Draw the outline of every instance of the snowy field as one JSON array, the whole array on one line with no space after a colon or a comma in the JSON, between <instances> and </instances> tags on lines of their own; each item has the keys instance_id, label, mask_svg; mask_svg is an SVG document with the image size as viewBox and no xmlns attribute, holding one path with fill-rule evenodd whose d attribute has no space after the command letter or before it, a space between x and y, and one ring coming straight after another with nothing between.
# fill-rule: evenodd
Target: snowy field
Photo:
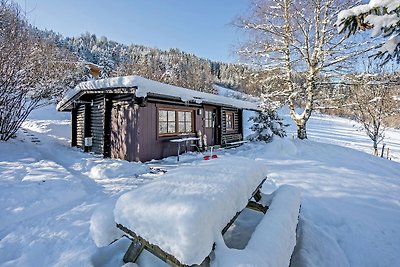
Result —
<instances>
[{"instance_id":1,"label":"snowy field","mask_svg":"<svg viewBox=\"0 0 400 267\"><path fill-rule=\"evenodd\" d=\"M55 113L53 106L34 113L24 125L17 138L6 143L0 143L0 266L122 266L122 256L130 243L126 239L107 247L97 248L92 236L96 231L104 207L112 207L118 198L126 192L163 178L164 174L151 172L149 166L158 166L172 171L200 164L204 155L193 153L182 155L179 165L174 157L150 164L134 163L100 158L69 147L69 113ZM308 126L309 140L301 141L292 138L294 128L291 126L288 138L268 144L247 144L237 149L217 151L219 158L212 161L226 165L230 158L244 157L254 159L266 165L269 179L264 190L271 190L285 184L293 185L300 188L302 195L302 202L297 245L292 261L292 266L397 266L400 244L400 130L388 130L386 144L390 149L391 161L371 155L371 143L355 122L344 119L315 114ZM223 257L228 257L235 262L235 257L246 257L247 249L242 251L227 249L217 255L214 265L219 266L228 261ZM139 266L144 267L149 261L145 256L139 260ZM261 239L268 244L268 235Z\"/></svg>"}]
</instances>

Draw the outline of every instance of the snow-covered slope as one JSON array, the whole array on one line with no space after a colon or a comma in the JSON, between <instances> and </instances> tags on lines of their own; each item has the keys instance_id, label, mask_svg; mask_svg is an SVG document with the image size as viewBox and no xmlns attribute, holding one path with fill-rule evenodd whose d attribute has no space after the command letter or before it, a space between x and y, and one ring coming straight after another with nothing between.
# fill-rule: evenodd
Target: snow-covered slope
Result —
<instances>
[{"instance_id":1,"label":"snow-covered slope","mask_svg":"<svg viewBox=\"0 0 400 267\"><path fill-rule=\"evenodd\" d=\"M299 187L302 191L302 204L298 234L298 243L292 261L292 266L397 266L400 247L400 162L400 132L395 130L388 131L386 143L390 150L392 161L372 156L370 142L352 121L317 114L310 121L308 131L310 140L300 141L292 138L292 133L284 140L277 139L271 144L247 144L237 149L216 151L225 158L232 156L249 157L267 165L269 181L264 190L268 191L280 185L287 184ZM163 174L151 174L146 164L98 158L69 147L69 129L67 117L62 113L56 113L52 107L36 114L25 123L17 138L7 143L0 142L0 266L122 266L122 255L130 244L125 238L108 247L97 248L89 231L92 213L97 209L97 217L102 214L102 207L112 206L120 195L155 179L163 179ZM179 165L174 157L164 160L169 164L168 168L196 165L203 155L187 154L182 156ZM150 261L148 255L144 255L137 263L142 267ZM217 254L221 258L236 251L230 251L225 254Z\"/></svg>"}]
</instances>

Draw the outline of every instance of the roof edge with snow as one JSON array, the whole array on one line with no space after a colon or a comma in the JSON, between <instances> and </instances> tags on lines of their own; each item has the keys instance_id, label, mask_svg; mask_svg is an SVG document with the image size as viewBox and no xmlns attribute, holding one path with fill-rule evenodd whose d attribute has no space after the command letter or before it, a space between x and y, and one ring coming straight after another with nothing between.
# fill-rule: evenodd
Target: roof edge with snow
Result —
<instances>
[{"instance_id":1,"label":"roof edge with snow","mask_svg":"<svg viewBox=\"0 0 400 267\"><path fill-rule=\"evenodd\" d=\"M242 109L253 110L257 111L260 110L256 103L212 94L193 90L163 83L137 76L123 76L117 77L96 80L92 81L82 82L65 94L63 99L58 103L57 108L58 111L68 111L71 104L85 94L90 93L133 93L138 97L156 96L169 98L172 97L180 100L183 102L190 102L199 104L203 103L207 104L211 104Z\"/></svg>"}]
</instances>

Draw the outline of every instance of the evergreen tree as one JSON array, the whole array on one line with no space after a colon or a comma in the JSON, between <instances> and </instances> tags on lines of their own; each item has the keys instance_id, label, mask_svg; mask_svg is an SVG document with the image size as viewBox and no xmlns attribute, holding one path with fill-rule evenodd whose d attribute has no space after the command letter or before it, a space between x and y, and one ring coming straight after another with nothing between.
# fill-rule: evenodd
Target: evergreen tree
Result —
<instances>
[{"instance_id":1,"label":"evergreen tree","mask_svg":"<svg viewBox=\"0 0 400 267\"><path fill-rule=\"evenodd\" d=\"M274 136L276 135L282 138L286 136L285 128L289 125L284 123L283 119L277 114L276 110L267 105L266 101L262 101L261 108L261 112L249 119L255 123L249 128L255 133L247 138L252 141L264 141L268 143L272 141ZM263 95L261 99L263 100Z\"/></svg>"}]
</instances>

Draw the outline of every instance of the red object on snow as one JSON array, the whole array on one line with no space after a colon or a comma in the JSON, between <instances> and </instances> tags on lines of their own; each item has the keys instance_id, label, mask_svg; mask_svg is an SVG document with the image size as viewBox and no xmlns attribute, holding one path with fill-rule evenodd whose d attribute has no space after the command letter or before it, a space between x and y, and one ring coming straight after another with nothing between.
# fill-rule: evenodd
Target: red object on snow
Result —
<instances>
[{"instance_id":1,"label":"red object on snow","mask_svg":"<svg viewBox=\"0 0 400 267\"><path fill-rule=\"evenodd\" d=\"M218 157L219 156L215 155L210 156L208 155L203 157L204 160L208 160L218 158Z\"/></svg>"}]
</instances>

